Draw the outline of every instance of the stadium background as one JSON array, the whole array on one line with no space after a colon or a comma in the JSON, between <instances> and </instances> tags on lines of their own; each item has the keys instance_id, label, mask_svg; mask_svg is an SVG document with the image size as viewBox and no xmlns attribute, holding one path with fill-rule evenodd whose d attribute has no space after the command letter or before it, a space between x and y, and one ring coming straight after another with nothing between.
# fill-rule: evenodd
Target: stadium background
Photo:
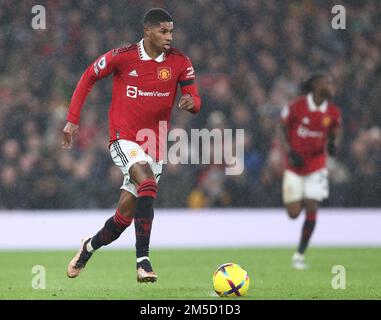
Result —
<instances>
[{"instance_id":1,"label":"stadium background","mask_svg":"<svg viewBox=\"0 0 381 320\"><path fill-rule=\"evenodd\" d=\"M31 26L33 0L1 0L0 8L0 299L214 299L210 278L219 264L232 261L245 266L252 281L247 299L381 299L380 265L381 226L381 110L381 1L299 1L211 0L189 1L105 1L79 0L37 1L46 8L47 30L33 30ZM67 279L64 272L82 236L94 234L115 209L122 179L119 169L114 166L108 152L107 111L110 100L111 79L97 83L83 110L80 132L73 150L61 150L61 133L71 95L82 72L96 58L110 49L140 40L142 34L141 19L144 12L152 6L166 7L175 19L175 45L192 58L203 101L202 111L195 117L179 110L174 110L172 128L245 128L245 172L238 176L226 176L222 166L167 165L159 185L159 196L151 240L151 258L161 279L153 286L139 286L136 281L133 225L118 241L97 253L79 279ZM281 205L282 150L276 127L281 107L297 95L299 83L311 72L328 68L336 79L337 91L335 102L343 108L344 134L337 158L329 161L331 176L331 196L318 216L318 226L307 254L307 262L312 268L301 273L291 268L290 260L299 239L303 218L291 222ZM347 30L333 30L331 8L337 4L344 4L347 16ZM347 290L333 290L331 267L340 265L347 269ZM46 290L35 290L35 266L46 269Z\"/></svg>"},{"instance_id":2,"label":"stadium background","mask_svg":"<svg viewBox=\"0 0 381 320\"><path fill-rule=\"evenodd\" d=\"M110 98L111 80L104 80L97 84L88 99L83 111L80 131L73 150L61 150L61 133L71 95L81 74L94 59L110 49L140 40L142 33L141 16L151 6L163 6L172 13L175 23L174 45L192 57L203 102L201 113L195 117L175 109L172 128L245 128L245 172L239 176L225 176L223 168L211 165L167 165L159 185L160 193L156 206L165 208L180 207L281 207L282 152L276 128L281 107L297 95L299 83L312 71L327 69L334 75L337 88L336 103L343 108L344 136L337 159L330 159L331 181L331 197L324 205L338 207L379 207L381 203L381 108L381 1L344 1L347 17L347 30L333 30L331 26L331 8L338 1L146 1L40 1L47 13L47 30L34 30L30 27L32 2L4 0L0 5L0 128L0 209L31 209L114 208L119 195L118 190L122 180L121 174L111 161L107 147L108 137L106 116Z\"/></svg>"}]
</instances>

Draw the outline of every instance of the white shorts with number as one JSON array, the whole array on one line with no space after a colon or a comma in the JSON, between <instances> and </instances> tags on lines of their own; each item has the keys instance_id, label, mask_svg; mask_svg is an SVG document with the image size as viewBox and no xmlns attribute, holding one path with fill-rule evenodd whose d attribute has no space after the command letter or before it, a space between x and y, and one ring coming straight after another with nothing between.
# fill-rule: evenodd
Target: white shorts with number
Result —
<instances>
[{"instance_id":1,"label":"white shorts with number","mask_svg":"<svg viewBox=\"0 0 381 320\"><path fill-rule=\"evenodd\" d=\"M140 146L134 142L126 140L118 140L113 142L110 146L110 153L112 158L114 162L121 170L124 176L124 180L121 189L125 190L131 193L137 198L137 191L135 186L130 179L129 171L132 165L138 162L142 161L146 161L150 166L157 182L159 181L162 171L163 161L155 162L150 156L146 154Z\"/></svg>"},{"instance_id":2,"label":"white shorts with number","mask_svg":"<svg viewBox=\"0 0 381 320\"><path fill-rule=\"evenodd\" d=\"M329 196L328 171L325 167L312 173L308 175L302 176L295 173L289 170L285 170L283 178L283 184L282 188L283 200L284 204L287 204L300 201L304 199L310 199L315 200L320 202Z\"/></svg>"}]
</instances>

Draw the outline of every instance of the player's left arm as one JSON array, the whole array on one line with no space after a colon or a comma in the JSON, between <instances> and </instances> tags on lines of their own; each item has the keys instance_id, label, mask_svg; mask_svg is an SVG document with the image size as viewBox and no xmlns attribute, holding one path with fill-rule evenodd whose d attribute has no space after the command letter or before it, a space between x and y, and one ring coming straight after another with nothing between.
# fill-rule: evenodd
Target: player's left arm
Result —
<instances>
[{"instance_id":1,"label":"player's left arm","mask_svg":"<svg viewBox=\"0 0 381 320\"><path fill-rule=\"evenodd\" d=\"M187 58L184 63L182 69L178 82L179 82L181 89L182 95L179 101L179 108L187 111L192 113L196 113L200 111L201 105L201 99L199 95L197 84L195 82L195 74L194 69L191 62L189 58Z\"/></svg>"},{"instance_id":2,"label":"player's left arm","mask_svg":"<svg viewBox=\"0 0 381 320\"><path fill-rule=\"evenodd\" d=\"M341 115L340 111L336 110L332 124L330 130L328 134L327 145L327 150L329 155L334 156L336 155L338 146L339 145L341 140L342 140L342 122Z\"/></svg>"}]
</instances>

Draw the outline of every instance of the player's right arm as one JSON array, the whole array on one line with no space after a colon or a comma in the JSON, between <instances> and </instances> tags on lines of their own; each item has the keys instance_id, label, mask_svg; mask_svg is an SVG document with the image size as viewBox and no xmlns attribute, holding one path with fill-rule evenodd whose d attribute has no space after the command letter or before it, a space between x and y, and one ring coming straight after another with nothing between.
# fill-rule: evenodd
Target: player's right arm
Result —
<instances>
[{"instance_id":1,"label":"player's right arm","mask_svg":"<svg viewBox=\"0 0 381 320\"><path fill-rule=\"evenodd\" d=\"M73 93L67 116L67 122L63 130L63 137L62 146L65 148L70 148L74 137L78 131L80 119L80 113L88 95L97 81L112 74L115 69L115 64L113 50L111 50L94 61L85 71L82 75Z\"/></svg>"},{"instance_id":2,"label":"player's right arm","mask_svg":"<svg viewBox=\"0 0 381 320\"><path fill-rule=\"evenodd\" d=\"M305 164L301 156L293 151L288 141L288 132L294 120L293 113L294 108L291 106L287 105L282 108L281 114L281 118L280 133L282 143L287 153L288 159L288 161L292 166L297 167L301 167Z\"/></svg>"},{"instance_id":3,"label":"player's right arm","mask_svg":"<svg viewBox=\"0 0 381 320\"><path fill-rule=\"evenodd\" d=\"M289 107L290 106L286 105L282 108L281 113L281 120L279 124L279 131L282 144L287 153L289 152L290 148L287 138L287 125L289 121Z\"/></svg>"}]
</instances>

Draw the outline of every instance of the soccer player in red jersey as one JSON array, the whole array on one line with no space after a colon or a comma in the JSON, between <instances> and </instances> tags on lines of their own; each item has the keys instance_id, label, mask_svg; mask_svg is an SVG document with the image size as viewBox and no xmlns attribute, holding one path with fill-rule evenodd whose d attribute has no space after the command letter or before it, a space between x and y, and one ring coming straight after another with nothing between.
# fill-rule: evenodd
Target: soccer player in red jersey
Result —
<instances>
[{"instance_id":1,"label":"soccer player in red jersey","mask_svg":"<svg viewBox=\"0 0 381 320\"><path fill-rule=\"evenodd\" d=\"M95 250L116 240L127 227L134 221L136 240L137 278L138 282L153 282L157 280L157 274L153 271L149 258L149 246L152 223L154 216L154 200L157 194L157 183L162 171L162 156L159 152L161 144L166 143L166 136L159 138L159 121L169 122L176 96L178 84L181 88L182 95L179 102L179 108L196 114L200 109L201 101L195 81L195 73L190 59L180 51L171 47L173 36L173 19L165 9L153 8L146 13L143 20L144 36L140 42L126 47L112 50L99 57L84 72L73 94L67 116L67 122L63 130L63 148L70 148L74 137L79 129L80 113L87 96L96 81L112 74L113 79L112 100L109 111L110 153L115 164L122 170L124 177L120 199L115 214L106 221L104 227L91 238L84 239L80 249L68 265L67 272L68 277L75 278L83 269ZM139 137L140 130L150 130L155 133L156 143L144 146Z\"/></svg>"},{"instance_id":2,"label":"soccer player in red jersey","mask_svg":"<svg viewBox=\"0 0 381 320\"><path fill-rule=\"evenodd\" d=\"M326 165L327 155L335 155L338 134L341 122L341 114L338 107L331 102L334 91L332 78L326 74L320 73L314 75L304 83L303 91L305 95L299 97L292 103L284 107L281 113L285 144L288 153L286 169L284 173L282 190L283 198L289 217L293 219L297 218L304 208L306 216L302 231L301 239L297 250L291 259L295 269L306 269L304 255L315 226L318 207L319 203L329 195L328 182L328 171Z\"/></svg>"}]
</instances>

